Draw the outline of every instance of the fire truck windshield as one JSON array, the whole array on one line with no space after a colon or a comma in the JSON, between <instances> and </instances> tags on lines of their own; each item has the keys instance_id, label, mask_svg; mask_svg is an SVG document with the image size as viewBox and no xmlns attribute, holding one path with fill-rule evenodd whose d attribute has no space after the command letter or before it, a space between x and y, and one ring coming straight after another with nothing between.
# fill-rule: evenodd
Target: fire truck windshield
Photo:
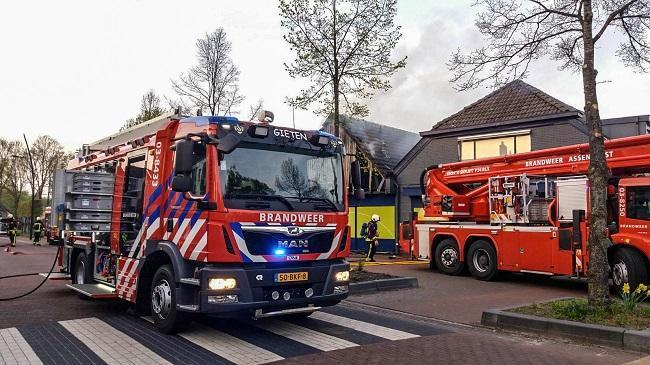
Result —
<instances>
[{"instance_id":1,"label":"fire truck windshield","mask_svg":"<svg viewBox=\"0 0 650 365\"><path fill-rule=\"evenodd\" d=\"M234 209L278 210L301 211L344 211L342 169L342 160L340 154L324 154L320 152L294 149L281 151L240 147L229 154L224 155L220 162L220 181L226 207Z\"/></svg>"}]
</instances>

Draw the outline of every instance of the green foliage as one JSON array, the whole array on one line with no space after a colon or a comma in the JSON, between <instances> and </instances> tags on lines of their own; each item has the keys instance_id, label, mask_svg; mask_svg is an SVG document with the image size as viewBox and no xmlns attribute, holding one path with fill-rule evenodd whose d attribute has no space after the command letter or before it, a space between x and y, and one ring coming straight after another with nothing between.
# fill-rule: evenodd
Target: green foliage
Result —
<instances>
[{"instance_id":1,"label":"green foliage","mask_svg":"<svg viewBox=\"0 0 650 365\"><path fill-rule=\"evenodd\" d=\"M650 327L650 307L646 305L638 305L631 309L622 301L615 301L608 307L590 307L586 299L564 299L550 302L533 304L527 307L517 308L511 311L520 313L550 318L586 323L637 329L645 329Z\"/></svg>"},{"instance_id":2,"label":"green foliage","mask_svg":"<svg viewBox=\"0 0 650 365\"><path fill-rule=\"evenodd\" d=\"M578 300L569 300L565 301L559 301L551 303L551 307L554 313L558 316L562 318L569 319L575 321L584 321L590 313L589 309L586 302Z\"/></svg>"},{"instance_id":3,"label":"green foliage","mask_svg":"<svg viewBox=\"0 0 650 365\"><path fill-rule=\"evenodd\" d=\"M650 289L643 283L639 284L635 290L631 292L629 284L625 283L622 289L621 296L623 303L625 309L630 312L636 308L637 304L647 299L650 295Z\"/></svg>"}]
</instances>

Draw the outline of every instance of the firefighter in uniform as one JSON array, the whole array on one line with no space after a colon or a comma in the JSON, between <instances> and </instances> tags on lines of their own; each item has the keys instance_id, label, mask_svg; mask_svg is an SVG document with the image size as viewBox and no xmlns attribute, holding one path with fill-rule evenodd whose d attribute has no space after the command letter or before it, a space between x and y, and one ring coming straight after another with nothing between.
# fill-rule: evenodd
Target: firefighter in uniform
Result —
<instances>
[{"instance_id":1,"label":"firefighter in uniform","mask_svg":"<svg viewBox=\"0 0 650 365\"><path fill-rule=\"evenodd\" d=\"M374 257L377 250L379 234L378 229L378 223L380 219L379 215L373 214L371 218L367 225L367 229L365 239L368 246L368 255L365 261L375 262Z\"/></svg>"},{"instance_id":2,"label":"firefighter in uniform","mask_svg":"<svg viewBox=\"0 0 650 365\"><path fill-rule=\"evenodd\" d=\"M16 246L17 224L16 220L12 214L8 214L6 218L2 221L6 224L6 228L8 236L10 240L10 244L12 248Z\"/></svg>"},{"instance_id":3,"label":"firefighter in uniform","mask_svg":"<svg viewBox=\"0 0 650 365\"><path fill-rule=\"evenodd\" d=\"M40 241L43 229L43 224L40 217L39 216L33 226L33 245L36 245L41 246Z\"/></svg>"}]
</instances>

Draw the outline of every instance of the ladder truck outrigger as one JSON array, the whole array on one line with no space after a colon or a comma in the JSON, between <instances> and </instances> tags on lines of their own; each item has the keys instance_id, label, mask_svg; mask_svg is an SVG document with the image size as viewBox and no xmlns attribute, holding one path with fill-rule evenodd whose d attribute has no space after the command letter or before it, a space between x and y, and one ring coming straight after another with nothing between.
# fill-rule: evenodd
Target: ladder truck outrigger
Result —
<instances>
[{"instance_id":1,"label":"ladder truck outrigger","mask_svg":"<svg viewBox=\"0 0 650 365\"><path fill-rule=\"evenodd\" d=\"M459 275L466 267L476 279L491 280L500 271L583 277L587 275L589 257L587 244L589 232L589 182L586 176L590 159L588 143L498 157L444 164L430 167L423 172L421 182L424 216L415 220L413 229L417 257L430 258L431 266L446 274ZM650 254L650 236L647 229L650 223L650 135L609 140L605 142L607 163L610 174L608 182L607 197L608 225L607 234L612 244L607 249L613 285L620 290L625 282L634 288L641 283L648 283L648 258Z\"/></svg>"},{"instance_id":2,"label":"ladder truck outrigger","mask_svg":"<svg viewBox=\"0 0 650 365\"><path fill-rule=\"evenodd\" d=\"M349 265L346 260L350 252L347 197L349 173L354 186L359 181L358 162L344 169L344 146L340 139L321 131L304 131L271 125L273 114L265 111L257 122L242 122L233 117L209 116L184 117L171 113L107 138L85 150L63 170L56 171L52 223L58 227L61 275L69 274L72 282L69 286L84 296L96 298L120 298L133 304L138 312L151 314L158 330L167 334L182 330L193 314L207 314L226 317L248 314L255 318L279 315L306 316L324 306L334 305L347 297L349 288ZM360 198L364 190L356 189Z\"/></svg>"}]
</instances>

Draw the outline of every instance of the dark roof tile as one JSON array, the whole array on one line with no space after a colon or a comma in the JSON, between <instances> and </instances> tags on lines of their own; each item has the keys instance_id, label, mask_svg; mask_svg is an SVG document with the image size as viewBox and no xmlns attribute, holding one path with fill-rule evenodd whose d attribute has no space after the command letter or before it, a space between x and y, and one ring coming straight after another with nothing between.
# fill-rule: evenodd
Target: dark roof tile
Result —
<instances>
[{"instance_id":1,"label":"dark roof tile","mask_svg":"<svg viewBox=\"0 0 650 365\"><path fill-rule=\"evenodd\" d=\"M466 107L457 113L441 121L433 126L432 130L441 130L485 126L512 121L579 111L573 107L520 80L516 80L509 83Z\"/></svg>"},{"instance_id":2,"label":"dark roof tile","mask_svg":"<svg viewBox=\"0 0 650 365\"><path fill-rule=\"evenodd\" d=\"M358 146L372 161L379 169L385 172L392 172L401 159L407 154L420 139L419 134L357 118L352 118L345 116L340 116L341 127L354 139ZM329 119L324 122L324 127L331 127L332 120Z\"/></svg>"}]
</instances>

